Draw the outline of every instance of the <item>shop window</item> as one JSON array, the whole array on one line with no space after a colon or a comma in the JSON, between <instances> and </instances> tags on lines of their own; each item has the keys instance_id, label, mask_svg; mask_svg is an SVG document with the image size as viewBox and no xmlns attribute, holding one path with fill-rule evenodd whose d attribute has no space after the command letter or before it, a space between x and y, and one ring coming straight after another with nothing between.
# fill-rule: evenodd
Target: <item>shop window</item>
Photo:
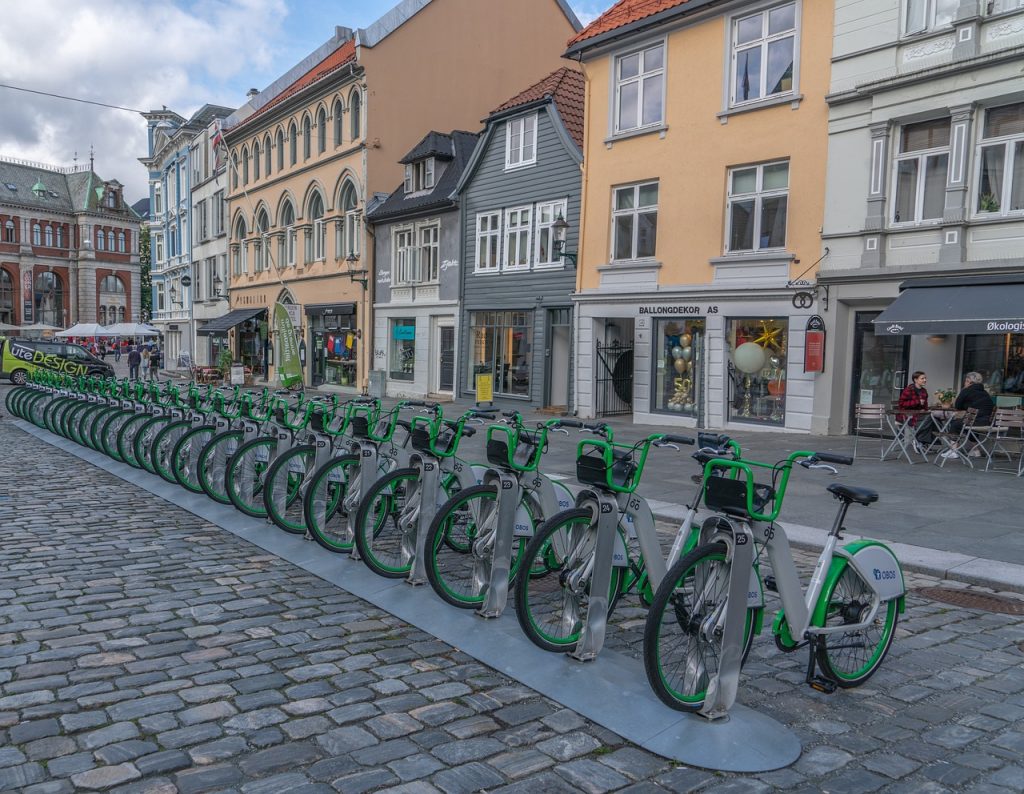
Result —
<instances>
[{"instance_id":1,"label":"shop window","mask_svg":"<svg viewBox=\"0 0 1024 794\"><path fill-rule=\"evenodd\" d=\"M415 373L415 341L416 323L415 319L392 319L391 323L389 366L389 377L394 380L413 381Z\"/></svg>"},{"instance_id":2,"label":"shop window","mask_svg":"<svg viewBox=\"0 0 1024 794\"><path fill-rule=\"evenodd\" d=\"M691 417L697 417L702 401L702 386L704 378L705 319L663 319L656 322L654 356L655 360L654 387L652 405L653 411L673 413Z\"/></svg>"},{"instance_id":3,"label":"shop window","mask_svg":"<svg viewBox=\"0 0 1024 794\"><path fill-rule=\"evenodd\" d=\"M14 285L12 277L7 270L0 269L0 322L14 325Z\"/></svg>"},{"instance_id":4,"label":"shop window","mask_svg":"<svg viewBox=\"0 0 1024 794\"><path fill-rule=\"evenodd\" d=\"M962 372L976 371L983 376L983 384L993 398L1003 398L998 401L1008 406L1019 405L1024 393L1024 333L1007 334L965 335Z\"/></svg>"},{"instance_id":5,"label":"shop window","mask_svg":"<svg viewBox=\"0 0 1024 794\"><path fill-rule=\"evenodd\" d=\"M785 421L786 383L786 353L788 349L788 322L786 318L744 318L729 320L727 335L731 388L728 411L729 420L771 425L783 425Z\"/></svg>"},{"instance_id":6,"label":"shop window","mask_svg":"<svg viewBox=\"0 0 1024 794\"><path fill-rule=\"evenodd\" d=\"M312 329L314 340L314 384L318 385L323 383L348 387L357 385L357 363L358 341L355 330L351 327L355 324L355 317L347 315L343 316L326 316L312 318Z\"/></svg>"},{"instance_id":7,"label":"shop window","mask_svg":"<svg viewBox=\"0 0 1024 794\"><path fill-rule=\"evenodd\" d=\"M475 390L475 377L480 374L491 375L494 393L512 396L528 397L530 393L532 355L533 311L499 311L494 312L475 312L471 313L470 332L472 355L470 363L470 387Z\"/></svg>"}]
</instances>

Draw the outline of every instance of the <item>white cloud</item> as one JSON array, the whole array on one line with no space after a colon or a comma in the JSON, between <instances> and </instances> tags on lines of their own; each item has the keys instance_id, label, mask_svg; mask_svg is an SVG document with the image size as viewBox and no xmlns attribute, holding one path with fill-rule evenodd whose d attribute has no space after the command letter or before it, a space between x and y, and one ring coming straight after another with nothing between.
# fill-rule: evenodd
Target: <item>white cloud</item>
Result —
<instances>
[{"instance_id":1,"label":"white cloud","mask_svg":"<svg viewBox=\"0 0 1024 794\"><path fill-rule=\"evenodd\" d=\"M274 36L287 12L284 0L206 0L184 8L165 3L118 0L38 0L34 2L5 4L3 24L0 28L0 83L145 110L166 106L186 117L206 102L236 106L245 100L229 87L231 80L247 73L263 73L274 64ZM127 185L127 197L133 201L146 195L146 172L136 159L146 154L145 121L137 114L0 89L0 154L62 165L70 163L77 150L79 163L87 158L90 145L95 148L97 172L104 178L115 178ZM229 42L244 42L244 46L228 46Z\"/></svg>"}]
</instances>

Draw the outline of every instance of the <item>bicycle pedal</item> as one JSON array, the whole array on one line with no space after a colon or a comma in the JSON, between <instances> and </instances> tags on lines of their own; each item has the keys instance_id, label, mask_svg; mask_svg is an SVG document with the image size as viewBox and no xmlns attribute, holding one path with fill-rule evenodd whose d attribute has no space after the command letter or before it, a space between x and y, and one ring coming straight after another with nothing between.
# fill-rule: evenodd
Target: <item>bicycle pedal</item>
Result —
<instances>
[{"instance_id":1,"label":"bicycle pedal","mask_svg":"<svg viewBox=\"0 0 1024 794\"><path fill-rule=\"evenodd\" d=\"M817 675L816 677L808 681L809 686L816 691L830 695L835 693L837 689L837 685L832 681Z\"/></svg>"},{"instance_id":2,"label":"bicycle pedal","mask_svg":"<svg viewBox=\"0 0 1024 794\"><path fill-rule=\"evenodd\" d=\"M773 575L767 575L763 577L763 582L765 589L771 592L778 592L776 580Z\"/></svg>"}]
</instances>

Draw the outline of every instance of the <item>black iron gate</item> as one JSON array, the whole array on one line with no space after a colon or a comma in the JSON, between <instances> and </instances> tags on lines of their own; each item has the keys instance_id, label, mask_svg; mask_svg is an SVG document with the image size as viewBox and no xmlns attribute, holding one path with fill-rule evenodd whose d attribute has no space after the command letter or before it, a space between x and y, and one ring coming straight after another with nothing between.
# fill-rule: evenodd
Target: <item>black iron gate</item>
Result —
<instances>
[{"instance_id":1,"label":"black iron gate","mask_svg":"<svg viewBox=\"0 0 1024 794\"><path fill-rule=\"evenodd\" d=\"M598 344L596 348L597 366L595 385L596 389L596 416L606 416L628 414L632 412L632 404L634 361L633 345L616 342L610 345Z\"/></svg>"}]
</instances>

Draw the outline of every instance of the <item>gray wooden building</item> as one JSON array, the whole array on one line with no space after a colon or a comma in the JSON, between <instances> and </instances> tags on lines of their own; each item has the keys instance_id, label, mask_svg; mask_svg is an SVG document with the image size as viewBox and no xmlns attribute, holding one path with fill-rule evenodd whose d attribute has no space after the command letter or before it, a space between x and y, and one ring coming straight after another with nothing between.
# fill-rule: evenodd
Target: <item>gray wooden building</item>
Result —
<instances>
[{"instance_id":1,"label":"gray wooden building","mask_svg":"<svg viewBox=\"0 0 1024 794\"><path fill-rule=\"evenodd\" d=\"M490 375L497 400L517 399L539 406L567 408L571 404L572 336L572 294L576 284L575 258L564 257L555 239L558 219L570 224L564 251L576 252L580 205L584 96L585 77L574 67L563 67L501 105L486 120L485 130L458 186L462 231L462 289L459 394L476 395L476 375Z\"/></svg>"}]
</instances>

